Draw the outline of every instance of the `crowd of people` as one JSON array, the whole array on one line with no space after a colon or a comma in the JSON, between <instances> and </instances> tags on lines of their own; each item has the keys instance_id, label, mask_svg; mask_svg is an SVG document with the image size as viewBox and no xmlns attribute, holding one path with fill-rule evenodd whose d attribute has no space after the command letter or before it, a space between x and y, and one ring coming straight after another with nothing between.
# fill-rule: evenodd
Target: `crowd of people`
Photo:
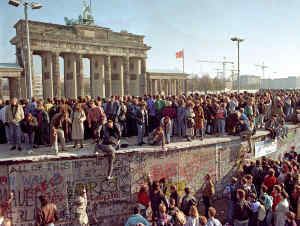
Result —
<instances>
[{"instance_id":1,"label":"crowd of people","mask_svg":"<svg viewBox=\"0 0 300 226\"><path fill-rule=\"evenodd\" d=\"M286 121L298 123L300 119L300 90L267 90L254 93L228 93L201 95L197 93L187 95L183 94L178 96L148 95L141 97L128 96L124 97L115 96L104 98L79 97L75 100L62 98L57 98L44 100L33 97L31 101L12 98L8 101L0 101L0 132L6 136L1 136L1 143L9 143L12 149L21 151L25 148L30 155L35 148L49 146L59 153L58 143L64 152L66 142L73 142L73 149L84 148L84 139L93 139L96 154L100 150L107 153L109 157L109 166L106 178L111 180L116 149L122 148L120 140L124 137L136 136L136 144L141 146L145 144L160 146L165 150L165 146L172 142L174 136L184 139L190 142L194 139L204 140L208 135L217 136L238 135L242 137L251 137L257 129L264 128L270 131L271 137L280 139L287 135ZM227 224L238 226L271 226L296 226L295 219L299 225L300 215L300 198L299 155L292 152L286 155L281 161L274 161L265 158L249 165L245 164L243 168L225 189L224 194L228 201L227 212ZM164 178L159 181L152 181L149 174L148 184L142 187L138 195L139 205L134 208L134 215L129 218L126 225L149 225L147 219L147 208L151 207L152 224L156 225L217 226L222 225L216 217L216 211L211 202L215 194L215 190L212 178L208 173L201 189L201 199L195 198L188 187L185 188L185 195L180 197L174 185L168 187ZM84 213L87 204L86 196L82 195L78 202ZM198 210L202 200L205 207L205 213L201 217ZM85 213L80 220L86 221L87 217ZM45 197L41 202L49 205ZM169 188L171 194L168 198L166 193ZM59 217L53 214L54 221Z\"/></svg>"},{"instance_id":2,"label":"crowd of people","mask_svg":"<svg viewBox=\"0 0 300 226\"><path fill-rule=\"evenodd\" d=\"M282 90L272 91L268 90L255 93L228 93L201 95L197 93L187 95L171 96L155 95L157 96L146 95L142 97L124 96L126 97L113 96L109 98L101 98L91 99L91 96L81 97L75 99L57 98L44 100L33 97L31 101L13 98L9 101L0 101L0 132L6 136L1 136L1 143L8 142L11 146L11 150L17 149L21 151L25 148L29 154L33 153L33 149L42 146L51 146L57 155L59 153L58 140L61 145L61 151L65 151L65 142L74 142L73 148L83 148L83 139L93 139L96 154L100 149L109 156L109 166L107 178L111 178L116 149L122 146L120 142L121 137L127 137L136 136L136 143L141 146L145 144L161 146L165 151L165 145L171 143L171 137L175 136L183 138L190 142L194 139L204 140L207 135L215 136L238 135L249 139L255 133L258 128L264 128L270 131L271 135L274 139L286 136L287 132L286 121L297 121L300 114L300 90Z\"/></svg>"},{"instance_id":3,"label":"crowd of people","mask_svg":"<svg viewBox=\"0 0 300 226\"><path fill-rule=\"evenodd\" d=\"M120 129L120 137L137 136L137 144L142 145L147 141L143 138L148 135L147 142L153 145L158 144L162 145L170 143L172 136L184 137L189 141L197 137L204 139L207 134L216 136L233 135L239 135L241 131L246 130L254 131L258 128L265 128L271 131L273 137L278 134L277 128L287 121L297 120L296 114L300 107L300 91L262 91L254 94L248 93L236 94L223 93L216 95L211 94L207 95L193 94L167 97L160 95L155 96L147 95L143 97L135 97L129 96L125 97L113 96L109 98L104 98L79 97L75 100L62 98L57 98L44 100L33 97L31 101L12 99L4 102L0 99L0 113L1 131L7 135L2 138L1 143L7 142L12 145L11 149L17 149L22 150L22 141L28 150L39 146L52 144L56 151L57 136L64 151L65 143L74 140L74 149L79 144L83 148L83 140L92 138L99 143L103 126L110 120Z\"/></svg>"},{"instance_id":4,"label":"crowd of people","mask_svg":"<svg viewBox=\"0 0 300 226\"><path fill-rule=\"evenodd\" d=\"M226 215L226 219L225 226L300 226L300 155L294 151L290 151L284 155L282 159L276 161L265 157L263 157L255 162L250 162L244 161L240 170L237 171L229 184L225 188L223 192L223 201L227 204L223 205ZM180 196L174 184L167 185L164 177L157 181L152 181L149 173L148 178L148 182L141 186L138 196L138 205L134 207L134 213L126 222L125 226L150 225L150 220L154 226L218 226L222 225L220 220L216 219L216 208L219 206L214 206L215 186L211 177L208 173L205 177L203 184L197 193L201 193L200 197L194 196L189 187L184 187L185 195ZM203 208L203 215L199 214Z\"/></svg>"}]
</instances>

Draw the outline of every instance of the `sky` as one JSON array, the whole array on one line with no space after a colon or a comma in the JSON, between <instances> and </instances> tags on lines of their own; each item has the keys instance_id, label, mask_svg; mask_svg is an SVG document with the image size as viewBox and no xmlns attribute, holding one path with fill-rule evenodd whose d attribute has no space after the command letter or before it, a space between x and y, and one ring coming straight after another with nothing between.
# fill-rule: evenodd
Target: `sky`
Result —
<instances>
[{"instance_id":1,"label":"sky","mask_svg":"<svg viewBox=\"0 0 300 226\"><path fill-rule=\"evenodd\" d=\"M262 69L253 65L263 63L268 67L265 71L265 78L274 78L300 75L300 16L299 12L300 6L300 0L190 0L92 0L92 9L96 24L103 27L107 27L115 31L126 30L131 33L145 35L145 43L153 48L148 52L147 70L160 69L182 70L182 60L175 57L177 51L184 49L185 55L185 72L202 74L207 73L214 77L217 69L222 69L222 64L204 63L198 63L197 60L222 61L226 56L226 60L235 62L235 69L237 69L237 45L229 39L236 36L246 40L240 44L240 68L241 74L262 75ZM29 20L60 24L64 24L64 17L77 18L82 10L82 0L34 0L43 4L43 8L38 10L29 10ZM15 48L8 42L14 37L15 33L13 26L18 20L24 18L24 7L15 8L7 4L8 0L0 0L0 62L15 62ZM41 72L39 58L35 56L35 73ZM227 69L232 69L232 65L227 65ZM228 70L227 75L231 74Z\"/></svg>"}]
</instances>

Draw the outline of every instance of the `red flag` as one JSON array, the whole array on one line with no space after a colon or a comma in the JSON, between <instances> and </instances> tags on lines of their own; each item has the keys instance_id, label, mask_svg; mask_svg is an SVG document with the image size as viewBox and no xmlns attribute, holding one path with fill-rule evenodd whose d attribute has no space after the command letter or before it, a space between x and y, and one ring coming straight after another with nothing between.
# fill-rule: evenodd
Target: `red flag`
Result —
<instances>
[{"instance_id":1,"label":"red flag","mask_svg":"<svg viewBox=\"0 0 300 226\"><path fill-rule=\"evenodd\" d=\"M184 51L182 50L178 52L176 52L176 59L181 58L185 57L184 56Z\"/></svg>"}]
</instances>

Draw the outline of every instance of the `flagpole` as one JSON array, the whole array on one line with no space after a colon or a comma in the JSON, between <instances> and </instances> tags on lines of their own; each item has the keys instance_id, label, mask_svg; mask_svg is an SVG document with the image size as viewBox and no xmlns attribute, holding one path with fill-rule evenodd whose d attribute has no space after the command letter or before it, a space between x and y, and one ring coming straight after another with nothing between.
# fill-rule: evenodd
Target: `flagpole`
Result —
<instances>
[{"instance_id":1,"label":"flagpole","mask_svg":"<svg viewBox=\"0 0 300 226\"><path fill-rule=\"evenodd\" d=\"M183 74L185 70L184 69L184 49L182 50L183 52Z\"/></svg>"}]
</instances>

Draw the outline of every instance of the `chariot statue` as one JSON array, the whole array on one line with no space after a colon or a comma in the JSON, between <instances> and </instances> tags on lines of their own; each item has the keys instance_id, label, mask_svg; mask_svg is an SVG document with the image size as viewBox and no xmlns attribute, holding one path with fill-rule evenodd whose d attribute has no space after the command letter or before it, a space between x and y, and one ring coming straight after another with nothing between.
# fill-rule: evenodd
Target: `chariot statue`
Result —
<instances>
[{"instance_id":1,"label":"chariot statue","mask_svg":"<svg viewBox=\"0 0 300 226\"><path fill-rule=\"evenodd\" d=\"M77 24L91 26L95 26L94 21L94 17L92 15L91 8L91 4L89 5L87 5L85 0L83 0L83 5L82 14L78 16L78 18L77 20L73 19L69 19L66 17L64 18L66 26L71 26Z\"/></svg>"}]
</instances>

